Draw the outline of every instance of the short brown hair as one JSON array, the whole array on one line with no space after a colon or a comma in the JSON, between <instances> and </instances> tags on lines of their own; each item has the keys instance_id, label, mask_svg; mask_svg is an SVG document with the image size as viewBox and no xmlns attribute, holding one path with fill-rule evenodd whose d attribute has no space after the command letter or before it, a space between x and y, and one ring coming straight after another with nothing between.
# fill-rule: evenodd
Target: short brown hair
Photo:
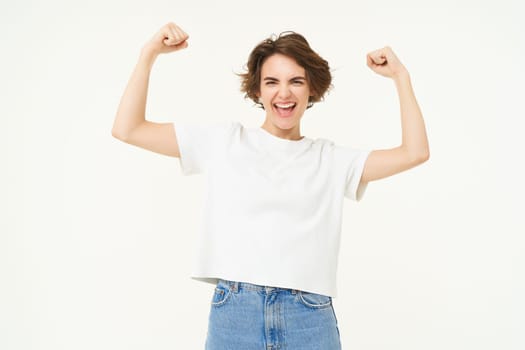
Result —
<instances>
[{"instance_id":1,"label":"short brown hair","mask_svg":"<svg viewBox=\"0 0 525 350\"><path fill-rule=\"evenodd\" d=\"M262 66L266 59L275 54L282 54L295 60L299 66L305 68L306 80L311 90L312 94L309 99L308 108L312 106L314 102L319 102L331 86L332 79L328 62L311 49L307 41L302 35L292 31L281 33L277 38L275 35L264 40L255 47L250 54L246 67L247 72L239 75L241 78L241 91L245 93L245 98L249 98L262 108L262 104L259 101L257 95L260 91L261 72Z\"/></svg>"}]
</instances>

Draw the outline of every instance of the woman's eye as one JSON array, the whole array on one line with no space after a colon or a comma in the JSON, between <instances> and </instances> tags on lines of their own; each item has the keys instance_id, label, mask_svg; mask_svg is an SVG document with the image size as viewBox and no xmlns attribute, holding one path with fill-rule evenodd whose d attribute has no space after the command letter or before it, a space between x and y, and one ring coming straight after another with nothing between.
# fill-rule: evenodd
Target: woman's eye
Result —
<instances>
[{"instance_id":1,"label":"woman's eye","mask_svg":"<svg viewBox=\"0 0 525 350\"><path fill-rule=\"evenodd\" d=\"M266 82L266 85L273 85L276 83L272 81L268 81L270 82Z\"/></svg>"},{"instance_id":2,"label":"woman's eye","mask_svg":"<svg viewBox=\"0 0 525 350\"><path fill-rule=\"evenodd\" d=\"M304 83L300 80L297 80L292 82L294 85L301 85Z\"/></svg>"}]
</instances>

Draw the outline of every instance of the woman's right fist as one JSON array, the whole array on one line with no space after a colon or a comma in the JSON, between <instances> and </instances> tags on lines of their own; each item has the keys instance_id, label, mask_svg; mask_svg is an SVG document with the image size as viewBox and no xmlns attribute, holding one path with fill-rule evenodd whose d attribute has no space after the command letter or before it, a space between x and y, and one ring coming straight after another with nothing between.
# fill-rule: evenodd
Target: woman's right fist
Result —
<instances>
[{"instance_id":1,"label":"woman's right fist","mask_svg":"<svg viewBox=\"0 0 525 350\"><path fill-rule=\"evenodd\" d=\"M155 54L166 53L174 52L175 51L186 48L188 45L187 39L190 37L182 29L172 22L170 22L162 27L150 40L150 41L145 44L144 49L149 50Z\"/></svg>"}]
</instances>

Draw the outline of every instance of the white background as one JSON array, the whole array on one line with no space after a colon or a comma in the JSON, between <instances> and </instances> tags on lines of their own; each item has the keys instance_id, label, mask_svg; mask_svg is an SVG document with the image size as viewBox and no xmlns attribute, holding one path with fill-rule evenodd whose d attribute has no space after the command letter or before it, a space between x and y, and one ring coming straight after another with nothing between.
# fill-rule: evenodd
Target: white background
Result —
<instances>
[{"instance_id":1,"label":"white background","mask_svg":"<svg viewBox=\"0 0 525 350\"><path fill-rule=\"evenodd\" d=\"M213 286L189 278L200 221L205 177L181 175L178 160L133 147L112 138L110 132L118 104L144 43L167 21L178 23L190 36L188 50L159 57L152 71L146 117L154 121L208 122L237 120L249 127L262 125L264 114L240 94L238 77L253 46L271 34L293 29L305 35L314 49L331 63L335 87L324 101L305 113L301 132L309 137L327 137L342 145L374 149L398 146L401 134L398 97L393 82L372 72L366 65L366 53L389 44L410 72L417 99L424 114L431 150L431 160L412 170L370 184L362 202L345 201L338 280L339 295L334 302L344 349L477 349L525 349L525 312L523 195L523 96L525 40L524 11L517 1L374 1L370 2L294 1L51 1L2 2L0 6L1 179L0 264L0 349L203 349Z\"/></svg>"}]
</instances>

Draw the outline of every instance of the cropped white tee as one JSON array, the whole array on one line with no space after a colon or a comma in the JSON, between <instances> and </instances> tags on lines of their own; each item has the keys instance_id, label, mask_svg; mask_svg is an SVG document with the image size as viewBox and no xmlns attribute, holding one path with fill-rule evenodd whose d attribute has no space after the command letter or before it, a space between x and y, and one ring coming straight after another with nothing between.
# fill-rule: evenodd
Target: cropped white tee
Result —
<instances>
[{"instance_id":1,"label":"cropped white tee","mask_svg":"<svg viewBox=\"0 0 525 350\"><path fill-rule=\"evenodd\" d=\"M246 128L238 122L223 122L204 126L186 123L177 123L175 130L180 152L180 166L183 175L202 173L207 175L207 188L198 249L191 278L215 284L219 278L262 285L301 290L336 297L336 278L344 196L357 201L364 195L367 184L359 184L364 165L370 151L354 149L336 145L331 141L319 138L314 140L307 137L297 140L289 140L278 137L261 128Z\"/></svg>"}]
</instances>

